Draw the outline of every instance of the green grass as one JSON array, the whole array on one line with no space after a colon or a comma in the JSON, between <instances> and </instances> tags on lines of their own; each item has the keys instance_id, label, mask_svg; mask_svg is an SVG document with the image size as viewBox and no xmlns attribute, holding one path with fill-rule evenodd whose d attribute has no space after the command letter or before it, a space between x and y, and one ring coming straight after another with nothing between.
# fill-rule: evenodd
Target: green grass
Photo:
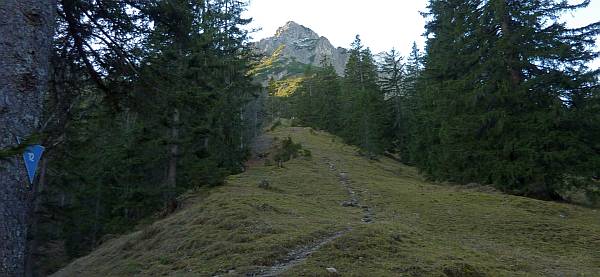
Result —
<instances>
[{"instance_id":1,"label":"green grass","mask_svg":"<svg viewBox=\"0 0 600 277\"><path fill-rule=\"evenodd\" d=\"M321 248L301 264L286 272L284 276L327 276L326 267L334 267L344 276L600 276L600 213L596 210L565 204L540 201L471 188L430 183L422 179L414 169L384 158L379 161L371 161L358 156L355 148L340 143L340 139L322 132L313 132L306 128L280 127L268 134L280 138L290 137L312 152L312 157L297 158L286 163L284 168L259 165L251 168L245 173L228 178L225 186L189 193L180 211L139 231L107 242L91 254L76 261L60 272L57 276L154 276L159 275L184 276L241 275L272 264L292 250L351 227L351 231ZM340 183L336 171L330 170L327 161L334 162L339 170L347 171L354 188L366 204L373 208L376 220L371 224L361 224L362 209L339 205L350 197ZM272 189L260 189L257 184L267 179Z\"/></svg>"}]
</instances>

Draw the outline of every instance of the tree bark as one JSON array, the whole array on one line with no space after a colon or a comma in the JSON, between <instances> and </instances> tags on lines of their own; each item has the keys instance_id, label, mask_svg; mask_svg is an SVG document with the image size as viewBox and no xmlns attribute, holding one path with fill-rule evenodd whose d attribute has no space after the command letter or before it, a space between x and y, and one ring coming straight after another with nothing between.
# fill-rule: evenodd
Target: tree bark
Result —
<instances>
[{"instance_id":1,"label":"tree bark","mask_svg":"<svg viewBox=\"0 0 600 277\"><path fill-rule=\"evenodd\" d=\"M57 5L55 0L0 0L0 149L5 149L16 145L16 137L25 138L29 137L39 128L44 96L48 89L49 61L54 30L54 13ZM0 162L0 276L23 276L25 272L25 259L28 217L31 199L31 193L28 188L26 171L21 156L16 156Z\"/></svg>"},{"instance_id":2,"label":"tree bark","mask_svg":"<svg viewBox=\"0 0 600 277\"><path fill-rule=\"evenodd\" d=\"M42 206L42 195L46 187L46 175L48 158L40 161L40 167L38 183L38 187L33 189L33 202L31 210L31 214L29 214L29 223L28 227L29 239L27 243L25 267L25 276L30 277L39 276L35 273L36 263L35 258L37 257L38 251L38 239L37 235L40 218L40 214Z\"/></svg>"},{"instance_id":3,"label":"tree bark","mask_svg":"<svg viewBox=\"0 0 600 277\"><path fill-rule=\"evenodd\" d=\"M167 176L166 185L173 188L176 187L177 165L179 153L179 141L180 115L179 111L176 107L173 112L172 124L171 129L171 142L169 152L169 163Z\"/></svg>"}]
</instances>

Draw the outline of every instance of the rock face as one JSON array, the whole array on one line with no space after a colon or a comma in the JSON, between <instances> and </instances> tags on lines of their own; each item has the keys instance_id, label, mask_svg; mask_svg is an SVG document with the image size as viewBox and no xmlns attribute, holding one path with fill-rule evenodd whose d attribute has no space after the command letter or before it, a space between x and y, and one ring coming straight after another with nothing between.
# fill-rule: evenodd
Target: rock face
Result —
<instances>
[{"instance_id":1,"label":"rock face","mask_svg":"<svg viewBox=\"0 0 600 277\"><path fill-rule=\"evenodd\" d=\"M274 37L263 39L254 45L258 50L266 55L272 55L277 50L282 48L281 58L287 59L289 63L297 62L303 64L320 66L322 59L327 58L331 62L339 75L343 75L349 55L346 49L339 47L334 47L327 38L320 36L312 30L295 22L291 21L278 29Z\"/></svg>"}]
</instances>

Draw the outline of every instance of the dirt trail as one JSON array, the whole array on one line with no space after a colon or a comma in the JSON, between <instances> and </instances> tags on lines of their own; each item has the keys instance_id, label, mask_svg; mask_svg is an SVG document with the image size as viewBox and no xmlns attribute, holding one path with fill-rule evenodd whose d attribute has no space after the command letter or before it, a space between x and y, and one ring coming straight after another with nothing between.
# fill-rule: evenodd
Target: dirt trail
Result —
<instances>
[{"instance_id":1,"label":"dirt trail","mask_svg":"<svg viewBox=\"0 0 600 277\"><path fill-rule=\"evenodd\" d=\"M329 237L326 237L315 243L310 245L298 248L288 253L287 257L276 264L266 269L257 272L245 274L250 277L270 277L277 276L298 265L305 261L310 255L325 245L329 243L342 236L351 230L351 228L345 230L337 232Z\"/></svg>"},{"instance_id":2,"label":"dirt trail","mask_svg":"<svg viewBox=\"0 0 600 277\"><path fill-rule=\"evenodd\" d=\"M333 171L338 172L339 179L341 184L347 191L350 197L350 201L345 201L342 205L346 207L352 207L361 208L363 211L363 217L361 221L364 223L372 223L374 220L374 212L372 208L363 203L358 195L355 191L353 187L352 182L349 176L349 173L343 170L339 170L333 162L327 160L326 162L332 172Z\"/></svg>"},{"instance_id":3,"label":"dirt trail","mask_svg":"<svg viewBox=\"0 0 600 277\"><path fill-rule=\"evenodd\" d=\"M311 255L322 247L334 241L353 229L349 228L338 232L330 236L324 238L313 244L300 247L289 252L285 258L268 268L254 272L248 273L245 276L252 277L266 277L277 276L300 264L310 257ZM338 169L335 164L328 159L325 159L327 165L331 171L336 172L340 182L343 187L348 193L350 199L340 204L345 207L361 208L363 211L363 217L361 221L366 224L372 223L374 220L374 213L372 208L364 204L352 186L352 182L349 177L349 173ZM266 143L264 139L256 142L260 145Z\"/></svg>"}]
</instances>

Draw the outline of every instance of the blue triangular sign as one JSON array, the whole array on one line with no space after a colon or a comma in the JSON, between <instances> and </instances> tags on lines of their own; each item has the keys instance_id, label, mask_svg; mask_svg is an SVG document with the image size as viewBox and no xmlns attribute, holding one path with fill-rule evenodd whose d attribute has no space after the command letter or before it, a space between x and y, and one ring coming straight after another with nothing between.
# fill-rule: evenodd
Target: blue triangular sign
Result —
<instances>
[{"instance_id":1,"label":"blue triangular sign","mask_svg":"<svg viewBox=\"0 0 600 277\"><path fill-rule=\"evenodd\" d=\"M45 149L43 146L39 145L33 145L28 147L27 147L24 153L23 152L23 156L25 163L26 168L28 172L28 176L29 178L30 184L33 184L33 182L36 172L38 164L40 160Z\"/></svg>"}]
</instances>

